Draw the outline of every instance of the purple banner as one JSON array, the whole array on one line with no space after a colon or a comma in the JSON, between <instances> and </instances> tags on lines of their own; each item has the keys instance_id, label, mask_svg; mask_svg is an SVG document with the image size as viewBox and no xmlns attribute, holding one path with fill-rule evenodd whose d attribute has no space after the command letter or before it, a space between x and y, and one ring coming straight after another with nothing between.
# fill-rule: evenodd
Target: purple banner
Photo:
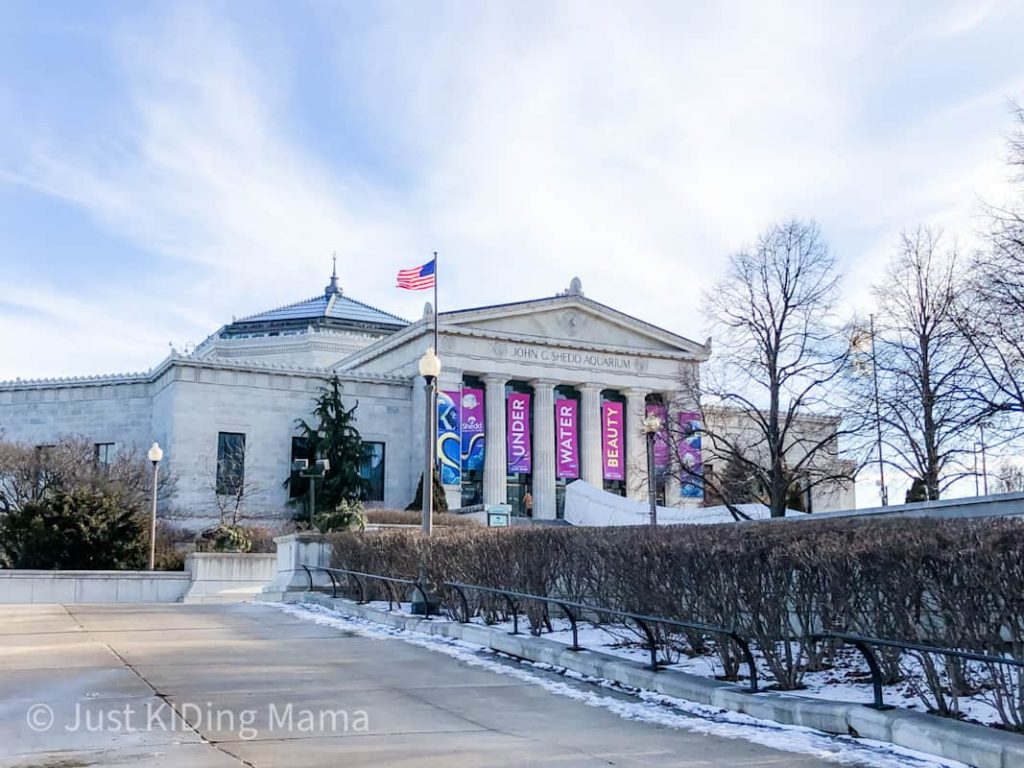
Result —
<instances>
[{"instance_id":1,"label":"purple banner","mask_svg":"<svg viewBox=\"0 0 1024 768\"><path fill-rule=\"evenodd\" d=\"M683 498L703 498L703 474L701 437L702 431L701 414L696 412L683 412L678 415L681 434L679 449L679 458L682 468L680 493Z\"/></svg>"},{"instance_id":2,"label":"purple banner","mask_svg":"<svg viewBox=\"0 0 1024 768\"><path fill-rule=\"evenodd\" d=\"M482 470L484 463L485 427L484 390L472 388L462 389L461 410L461 455L463 471Z\"/></svg>"},{"instance_id":3,"label":"purple banner","mask_svg":"<svg viewBox=\"0 0 1024 768\"><path fill-rule=\"evenodd\" d=\"M574 479L579 477L578 431L577 427L578 419L578 401L569 399L558 399L555 404L556 456L556 477L563 479Z\"/></svg>"},{"instance_id":4,"label":"purple banner","mask_svg":"<svg viewBox=\"0 0 1024 768\"><path fill-rule=\"evenodd\" d=\"M529 473L532 469L531 446L530 439L530 402L531 398L530 394L512 392L507 397L507 465L509 473Z\"/></svg>"},{"instance_id":5,"label":"purple banner","mask_svg":"<svg viewBox=\"0 0 1024 768\"><path fill-rule=\"evenodd\" d=\"M668 468L670 461L670 454L667 433L667 411L666 406L659 404L646 405L646 416L656 416L660 421L662 426L656 434L654 440L653 448L655 468L659 471L663 471Z\"/></svg>"},{"instance_id":6,"label":"purple banner","mask_svg":"<svg viewBox=\"0 0 1024 768\"><path fill-rule=\"evenodd\" d=\"M602 406L603 464L603 477L607 480L625 480L624 461L624 404L619 402L605 402Z\"/></svg>"},{"instance_id":7,"label":"purple banner","mask_svg":"<svg viewBox=\"0 0 1024 768\"><path fill-rule=\"evenodd\" d=\"M461 397L459 390L438 392L437 406L438 410L437 458L440 465L441 482L446 485L457 485L461 483L461 441L460 437L461 423L459 411Z\"/></svg>"}]
</instances>

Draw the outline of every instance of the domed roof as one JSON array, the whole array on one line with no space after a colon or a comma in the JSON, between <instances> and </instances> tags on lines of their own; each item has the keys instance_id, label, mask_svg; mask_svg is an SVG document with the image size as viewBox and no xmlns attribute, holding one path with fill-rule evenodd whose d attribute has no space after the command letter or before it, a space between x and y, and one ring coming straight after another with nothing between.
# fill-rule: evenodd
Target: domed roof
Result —
<instances>
[{"instance_id":1,"label":"domed roof","mask_svg":"<svg viewBox=\"0 0 1024 768\"><path fill-rule=\"evenodd\" d=\"M325 288L323 294L233 321L222 330L221 337L264 335L277 335L284 333L301 331L311 326L318 329L331 328L350 330L364 330L391 333L410 324L404 319L344 295L339 285L335 267L329 284Z\"/></svg>"}]
</instances>

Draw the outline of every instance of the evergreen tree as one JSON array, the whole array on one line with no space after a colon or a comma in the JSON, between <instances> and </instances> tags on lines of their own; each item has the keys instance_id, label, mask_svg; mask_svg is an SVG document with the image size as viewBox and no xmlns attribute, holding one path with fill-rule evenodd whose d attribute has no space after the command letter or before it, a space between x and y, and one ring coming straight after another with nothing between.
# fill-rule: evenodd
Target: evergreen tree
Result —
<instances>
[{"instance_id":1,"label":"evergreen tree","mask_svg":"<svg viewBox=\"0 0 1024 768\"><path fill-rule=\"evenodd\" d=\"M331 465L324 477L316 479L316 510L333 510L343 502L355 502L364 498L369 485L359 472L367 455L359 432L354 423L358 403L347 409L342 401L340 380L335 376L322 388L313 411L315 426L303 419L296 419L296 427L305 440L310 468L314 468L316 459L327 459ZM308 510L299 517L308 520ZM297 503L304 503L300 498Z\"/></svg>"},{"instance_id":2,"label":"evergreen tree","mask_svg":"<svg viewBox=\"0 0 1024 768\"><path fill-rule=\"evenodd\" d=\"M441 481L439 473L435 468L433 475L434 512L448 512L448 507L444 487ZM421 473L413 501L406 508L406 510L422 510L423 506L423 474Z\"/></svg>"}]
</instances>

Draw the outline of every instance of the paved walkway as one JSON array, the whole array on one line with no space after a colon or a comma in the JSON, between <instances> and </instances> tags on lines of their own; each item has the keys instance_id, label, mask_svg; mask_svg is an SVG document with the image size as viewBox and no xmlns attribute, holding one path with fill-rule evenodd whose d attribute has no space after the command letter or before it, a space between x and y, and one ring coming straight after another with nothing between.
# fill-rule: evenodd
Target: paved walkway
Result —
<instances>
[{"instance_id":1,"label":"paved walkway","mask_svg":"<svg viewBox=\"0 0 1024 768\"><path fill-rule=\"evenodd\" d=\"M289 616L272 607L251 604L220 606L0 606L0 766L187 766L198 768L229 766L437 766L705 766L801 768L830 765L816 759L751 744L630 721L528 683L399 641L363 638Z\"/></svg>"}]
</instances>

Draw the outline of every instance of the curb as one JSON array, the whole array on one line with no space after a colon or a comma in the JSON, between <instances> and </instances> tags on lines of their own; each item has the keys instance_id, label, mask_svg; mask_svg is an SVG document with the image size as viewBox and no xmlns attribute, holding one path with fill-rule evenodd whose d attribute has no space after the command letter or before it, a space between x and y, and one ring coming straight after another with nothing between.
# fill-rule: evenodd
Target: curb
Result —
<instances>
[{"instance_id":1,"label":"curb","mask_svg":"<svg viewBox=\"0 0 1024 768\"><path fill-rule=\"evenodd\" d=\"M876 710L859 703L815 699L787 693L767 692L752 694L736 685L668 669L654 672L639 663L594 650L571 651L563 644L528 635L513 635L481 625L451 621L439 622L382 611L339 598L331 598L320 593L295 592L282 595L280 603L311 602L353 617L367 619L385 626L458 639L521 659L549 664L585 675L607 679L617 683L784 724L800 726L831 733L881 741L981 768L1021 768L1024 764L1024 738L1005 731L906 710Z\"/></svg>"}]
</instances>

